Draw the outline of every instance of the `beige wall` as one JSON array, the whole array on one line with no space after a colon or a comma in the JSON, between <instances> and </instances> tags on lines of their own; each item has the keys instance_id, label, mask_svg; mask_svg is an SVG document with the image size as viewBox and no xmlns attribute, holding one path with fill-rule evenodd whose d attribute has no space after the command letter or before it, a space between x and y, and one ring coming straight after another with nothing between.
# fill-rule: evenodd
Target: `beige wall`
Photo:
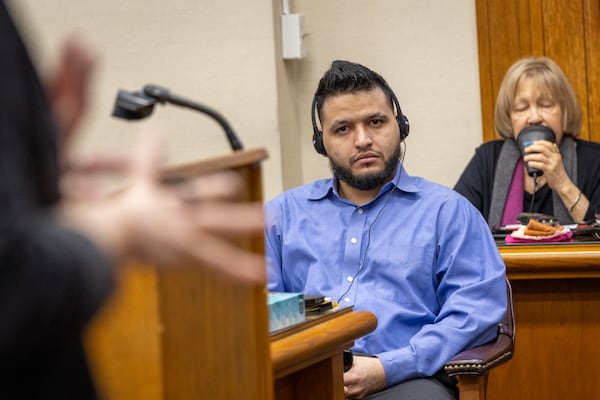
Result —
<instances>
[{"instance_id":1,"label":"beige wall","mask_svg":"<svg viewBox=\"0 0 600 400\"><path fill-rule=\"evenodd\" d=\"M474 0L383 0L375 1L353 0L297 0L292 3L292 12L303 13L306 37L304 42L306 55L302 60L285 62L285 71L289 79L295 83L299 132L284 132L282 136L294 145L283 149L284 159L292 152L297 152L296 142L301 143L302 165L286 164L284 170L288 168L301 171L302 181L307 182L316 178L328 176L329 172L326 160L315 152L310 141L312 130L310 122L310 106L317 81L333 59L345 59L362 63L382 74L395 91L402 108L412 124L404 163L411 174L422 176L449 186L453 185L473 153L474 147L481 143L481 126ZM295 138L296 133L301 136L301 141Z\"/></svg>"},{"instance_id":2,"label":"beige wall","mask_svg":"<svg viewBox=\"0 0 600 400\"><path fill-rule=\"evenodd\" d=\"M247 148L266 147L271 157L265 164L265 199L270 199L283 189L330 175L326 160L314 152L311 142L310 104L317 81L333 59L340 58L360 62L381 73L394 89L411 124L405 163L410 173L452 186L481 138L481 128L474 1L470 0L290 0L291 11L304 14L305 56L302 60L280 60L280 0L264 1L152 0L56 1L12 0L27 17L26 27L40 64L47 69L53 65L60 40L70 32L77 32L95 47L102 58L95 85L95 100L78 149L83 152L127 148L142 125L157 124L168 136L168 156L172 164L227 153L229 148L219 127L205 116L173 106L160 107L147 122L128 123L109 117L117 88L138 89L147 83L163 84L175 93L216 108L228 119Z\"/></svg>"},{"instance_id":3,"label":"beige wall","mask_svg":"<svg viewBox=\"0 0 600 400\"><path fill-rule=\"evenodd\" d=\"M212 107L224 115L237 133L246 148L267 147L271 158L264 164L268 197L281 191L281 173L278 145L278 125L272 4L268 1L146 0L57 0L49 1L27 0L11 0L27 18L26 28L41 64L48 68L53 65L61 39L71 32L77 32L96 48L101 57L95 88L96 94L92 112L84 129L86 133L81 142L81 151L127 148L140 128L149 124L158 125L168 138L168 156L171 164L228 153L230 148L220 127L211 119L201 114L174 106L159 106L150 119L128 123L110 116L118 88L137 90L148 82L169 87L172 92Z\"/></svg>"}]
</instances>

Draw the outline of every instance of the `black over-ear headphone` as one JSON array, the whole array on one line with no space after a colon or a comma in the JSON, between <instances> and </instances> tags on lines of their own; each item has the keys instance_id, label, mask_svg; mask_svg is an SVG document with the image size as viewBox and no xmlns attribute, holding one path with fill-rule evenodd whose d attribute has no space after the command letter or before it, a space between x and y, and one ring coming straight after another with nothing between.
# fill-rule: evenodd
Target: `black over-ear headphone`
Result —
<instances>
[{"instance_id":1,"label":"black over-ear headphone","mask_svg":"<svg viewBox=\"0 0 600 400\"><path fill-rule=\"evenodd\" d=\"M313 128L313 144L316 151L320 154L326 156L327 154L323 142L323 133L318 127L316 121L316 108L317 98L316 94L313 98L311 109L311 116ZM402 113L400 105L398 100L391 88L387 87L387 90L383 91L389 93L393 104L396 109L396 119L399 126L400 136L402 141L406 139L409 133L409 122L406 116Z\"/></svg>"}]
</instances>

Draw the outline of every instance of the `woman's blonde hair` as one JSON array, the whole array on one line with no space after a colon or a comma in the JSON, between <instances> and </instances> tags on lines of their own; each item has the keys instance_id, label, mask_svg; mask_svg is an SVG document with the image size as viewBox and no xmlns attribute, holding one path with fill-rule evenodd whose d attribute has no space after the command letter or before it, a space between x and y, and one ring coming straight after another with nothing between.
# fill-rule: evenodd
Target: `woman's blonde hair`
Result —
<instances>
[{"instance_id":1,"label":"woman's blonde hair","mask_svg":"<svg viewBox=\"0 0 600 400\"><path fill-rule=\"evenodd\" d=\"M495 105L494 124L496 131L503 138L514 138L510 116L517 90L520 83L523 79L532 79L535 86L544 91L555 101L559 103L561 110L561 118L564 134L576 137L581 134L582 118L581 109L576 96L569 82L560 67L552 60L546 57L528 57L519 60L509 68L502 82Z\"/></svg>"}]
</instances>

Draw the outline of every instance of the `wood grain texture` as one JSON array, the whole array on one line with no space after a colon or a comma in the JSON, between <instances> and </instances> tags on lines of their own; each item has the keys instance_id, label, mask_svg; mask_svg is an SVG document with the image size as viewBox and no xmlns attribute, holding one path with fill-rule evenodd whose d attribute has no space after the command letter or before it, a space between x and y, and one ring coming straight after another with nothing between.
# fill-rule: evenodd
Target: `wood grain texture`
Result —
<instances>
[{"instance_id":1,"label":"wood grain texture","mask_svg":"<svg viewBox=\"0 0 600 400\"><path fill-rule=\"evenodd\" d=\"M159 400L163 399L163 389L162 348L160 342L162 331L158 309L158 282L155 269L150 267L132 264L122 269L117 291L98 314L87 329L86 344L90 366L102 399L136 399Z\"/></svg>"},{"instance_id":2,"label":"wood grain texture","mask_svg":"<svg viewBox=\"0 0 600 400\"><path fill-rule=\"evenodd\" d=\"M341 351L330 357L324 359L296 372L281 377L275 381L275 398L278 400L300 400L304 399L319 400L345 400L343 385L343 363Z\"/></svg>"},{"instance_id":3,"label":"wood grain texture","mask_svg":"<svg viewBox=\"0 0 600 400\"><path fill-rule=\"evenodd\" d=\"M460 390L459 395L459 400L482 400L486 399L486 393L485 389L486 385L485 381L487 380L488 376L486 375L462 375L458 377L459 386Z\"/></svg>"},{"instance_id":4,"label":"wood grain texture","mask_svg":"<svg viewBox=\"0 0 600 400\"><path fill-rule=\"evenodd\" d=\"M271 354L273 370L275 378L275 399L280 400L304 399L319 400L344 400L343 381L343 350L349 348L353 345L354 340L374 330L377 324L376 317L368 311L353 311L349 308L331 314L322 319L312 321L297 329L292 329L273 336L271 342Z\"/></svg>"},{"instance_id":5,"label":"wood grain texture","mask_svg":"<svg viewBox=\"0 0 600 400\"><path fill-rule=\"evenodd\" d=\"M120 271L120 287L90 328L87 337L87 348L100 392L105 400L138 399L230 399L241 398L253 400L273 399L273 376L271 367L265 282L254 284L236 283L198 262L192 261L157 270L149 265L124 266ZM266 151L259 149L236 152L217 158L174 168L164 171L165 181L175 181L225 169L237 170L245 177L246 185L240 201L262 201L261 161L266 157ZM257 252L264 252L263 237L238 241L239 246Z\"/></svg>"},{"instance_id":6,"label":"wood grain texture","mask_svg":"<svg viewBox=\"0 0 600 400\"><path fill-rule=\"evenodd\" d=\"M600 388L597 384L597 361L600 356L600 348L595 345L600 334L600 245L596 243L571 244L528 246L501 246L500 251L505 261L513 290L513 299L516 323L515 354L511 361L492 370L488 382L488 400L511 399L569 399L579 400L600 398Z\"/></svg>"},{"instance_id":7,"label":"wood grain texture","mask_svg":"<svg viewBox=\"0 0 600 400\"><path fill-rule=\"evenodd\" d=\"M500 251L507 268L507 274L510 280L537 279L565 279L588 278L600 278L600 245L590 243L586 244L572 244L500 246Z\"/></svg>"},{"instance_id":8,"label":"wood grain texture","mask_svg":"<svg viewBox=\"0 0 600 400\"><path fill-rule=\"evenodd\" d=\"M375 329L377 322L375 316L366 310L341 314L337 317L309 327L300 331L276 339L271 342L272 365L276 378L302 368L306 365L312 364L317 360L329 357L335 353L339 353L352 346L354 339L358 338Z\"/></svg>"},{"instance_id":9,"label":"wood grain texture","mask_svg":"<svg viewBox=\"0 0 600 400\"><path fill-rule=\"evenodd\" d=\"M586 57L585 64L587 72L587 84L586 91L588 95L587 100L587 109L588 135L586 137L595 141L600 141L600 134L599 130L600 122L600 116L597 114L600 109L600 2L595 0L584 0L584 15L583 24L585 28L585 51Z\"/></svg>"},{"instance_id":10,"label":"wood grain texture","mask_svg":"<svg viewBox=\"0 0 600 400\"><path fill-rule=\"evenodd\" d=\"M600 61L598 57L600 41L600 12L597 0L578 0L574 1L552 0L476 0L477 23L483 132L483 142L497 138L493 126L493 113L496 97L506 70L520 57L545 55L555 60L566 74L579 100L583 115L582 139L600 142L600 133L597 129L599 118L594 111L600 107Z\"/></svg>"}]
</instances>

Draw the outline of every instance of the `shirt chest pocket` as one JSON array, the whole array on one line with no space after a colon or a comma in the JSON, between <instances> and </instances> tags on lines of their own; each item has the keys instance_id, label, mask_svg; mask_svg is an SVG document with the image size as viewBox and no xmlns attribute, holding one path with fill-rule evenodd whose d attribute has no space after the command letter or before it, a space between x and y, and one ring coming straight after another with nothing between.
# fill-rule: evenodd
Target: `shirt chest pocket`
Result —
<instances>
[{"instance_id":1,"label":"shirt chest pocket","mask_svg":"<svg viewBox=\"0 0 600 400\"><path fill-rule=\"evenodd\" d=\"M386 246L378 246L370 249L365 261L366 274L361 278L362 282L372 296L398 303L421 303L426 299L430 299L435 297L434 277L433 276L435 268L435 253L433 248L426 246L422 246L402 244L391 244Z\"/></svg>"}]
</instances>

